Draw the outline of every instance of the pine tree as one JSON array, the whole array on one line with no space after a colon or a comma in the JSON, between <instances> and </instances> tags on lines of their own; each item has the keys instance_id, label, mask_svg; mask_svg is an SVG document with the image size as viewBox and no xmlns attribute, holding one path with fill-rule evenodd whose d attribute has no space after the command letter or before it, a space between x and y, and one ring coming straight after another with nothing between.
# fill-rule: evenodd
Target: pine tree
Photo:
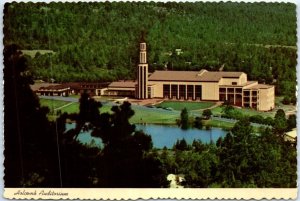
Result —
<instances>
[{"instance_id":1,"label":"pine tree","mask_svg":"<svg viewBox=\"0 0 300 201\"><path fill-rule=\"evenodd\" d=\"M49 122L46 115L49 110L40 106L38 98L31 89L30 86L33 82L27 70L26 60L21 53L18 46L15 45L5 46L4 53L4 132L5 148L4 152L5 158L4 164L5 168L5 187L48 187L59 186L59 167L57 143L57 137L53 126Z\"/></svg>"}]
</instances>

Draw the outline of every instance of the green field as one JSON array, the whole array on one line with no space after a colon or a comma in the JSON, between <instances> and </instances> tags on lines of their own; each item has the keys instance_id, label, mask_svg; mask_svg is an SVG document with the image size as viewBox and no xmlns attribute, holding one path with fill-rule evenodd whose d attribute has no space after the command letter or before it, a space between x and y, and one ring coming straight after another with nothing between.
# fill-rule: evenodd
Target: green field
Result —
<instances>
[{"instance_id":1,"label":"green field","mask_svg":"<svg viewBox=\"0 0 300 201\"><path fill-rule=\"evenodd\" d=\"M175 111L160 111L152 109L141 109L134 107L133 109L135 112L135 114L130 120L131 123L140 123L159 124L175 124L177 119L181 118L179 112Z\"/></svg>"},{"instance_id":2,"label":"green field","mask_svg":"<svg viewBox=\"0 0 300 201\"><path fill-rule=\"evenodd\" d=\"M63 106L70 103L71 102L58 100L41 99L40 98L40 102L41 106L46 106L50 109L53 110L51 109L55 109Z\"/></svg>"},{"instance_id":3,"label":"green field","mask_svg":"<svg viewBox=\"0 0 300 201\"><path fill-rule=\"evenodd\" d=\"M260 115L264 117L274 117L275 112L261 112L254 109L248 108L235 108L235 110L239 111L244 115L249 116L256 115ZM223 110L221 106L217 106L219 107L216 107L212 109L211 110L214 116L215 115L219 115L223 114L222 111Z\"/></svg>"},{"instance_id":4,"label":"green field","mask_svg":"<svg viewBox=\"0 0 300 201\"><path fill-rule=\"evenodd\" d=\"M216 104L213 102L188 102L170 101L165 101L157 105L154 106L158 107L167 108L171 108L179 111L185 108L188 110L198 110L205 109L211 107Z\"/></svg>"},{"instance_id":5,"label":"green field","mask_svg":"<svg viewBox=\"0 0 300 201\"><path fill-rule=\"evenodd\" d=\"M216 103L210 102L184 102L166 101L155 106L160 108L150 108L136 105L132 105L132 108L135 112L135 114L130 120L131 123L166 124L176 124L176 119L180 119L180 110L185 107L192 112L190 112L190 116L200 116L202 112L201 109L209 108ZM50 110L54 109L60 108L61 113L79 113L79 102L74 102L70 104L71 102L56 100L52 100L40 99L41 105L44 106L48 106ZM243 108L235 108L245 115L260 115L264 117L268 117L269 116L273 117L275 112L260 112L253 109ZM235 124L226 122L214 120L204 121L204 125L209 125L213 127L231 128ZM104 104L100 109L100 113L110 112L112 106L109 104ZM218 106L212 109L213 115L222 115L222 106ZM51 120L57 119L56 118L55 114L50 112L49 116L47 117ZM174 110L166 109L162 108L171 108Z\"/></svg>"},{"instance_id":6,"label":"green field","mask_svg":"<svg viewBox=\"0 0 300 201\"><path fill-rule=\"evenodd\" d=\"M63 109L60 109L63 114L65 112L70 114L71 113L78 113L79 111L79 104L78 102L74 102L73 104L67 106L62 108Z\"/></svg>"},{"instance_id":7,"label":"green field","mask_svg":"<svg viewBox=\"0 0 300 201\"><path fill-rule=\"evenodd\" d=\"M216 120L205 120L203 123L204 126L208 125L212 127L217 127L225 129L231 129L234 125L234 123L227 122Z\"/></svg>"},{"instance_id":8,"label":"green field","mask_svg":"<svg viewBox=\"0 0 300 201\"><path fill-rule=\"evenodd\" d=\"M166 110L153 108L141 107L132 106L132 108L135 112L135 114L130 120L131 123L145 123L174 124L177 118L178 120L179 117L179 112L175 111L168 111ZM79 111L79 103L77 102L72 103L72 104L68 105L67 104L71 103L71 102L62 101L58 100L52 100L40 99L40 102L42 106L46 106L50 109L55 109L65 105L66 105L68 106L60 108L61 113L78 113ZM112 105L107 105L105 104L100 108L100 112L103 113L112 111L111 110ZM51 113L47 117L51 120L57 119L56 118L55 114Z\"/></svg>"},{"instance_id":9,"label":"green field","mask_svg":"<svg viewBox=\"0 0 300 201\"><path fill-rule=\"evenodd\" d=\"M283 98L284 97L275 97L275 109L272 111L264 112L249 108L236 108L236 110L241 112L243 114L249 116L256 115L260 115L264 117L264 118L269 117L274 117L278 109L283 109L287 114L287 112L291 112L296 110L296 106L292 105L285 105L281 102ZM215 115L221 115L222 113L222 108L223 107L219 106L212 109L211 110L214 116Z\"/></svg>"}]
</instances>

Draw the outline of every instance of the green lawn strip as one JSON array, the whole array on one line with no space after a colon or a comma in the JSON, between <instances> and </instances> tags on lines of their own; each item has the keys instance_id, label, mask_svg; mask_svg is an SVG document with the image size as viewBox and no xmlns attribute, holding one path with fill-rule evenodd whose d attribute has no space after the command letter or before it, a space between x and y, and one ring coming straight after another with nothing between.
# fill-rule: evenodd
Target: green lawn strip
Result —
<instances>
[{"instance_id":1,"label":"green lawn strip","mask_svg":"<svg viewBox=\"0 0 300 201\"><path fill-rule=\"evenodd\" d=\"M168 124L175 124L177 119L179 118L179 113L177 114L170 114L166 112L154 111L150 110L146 110L135 108L132 109L135 111L135 114L130 120L131 123L139 123ZM70 114L71 113L78 113L79 111L79 103L75 103L73 104L65 107L61 109L62 114L63 113L65 112ZM109 112L110 114L111 110L112 106L108 105L103 105L100 109L101 114L102 113Z\"/></svg>"},{"instance_id":2,"label":"green lawn strip","mask_svg":"<svg viewBox=\"0 0 300 201\"><path fill-rule=\"evenodd\" d=\"M79 104L78 102L74 102L73 104L67 106L60 109L61 111L61 113L65 113L65 112L70 114L71 113L78 113L79 111Z\"/></svg>"},{"instance_id":3,"label":"green lawn strip","mask_svg":"<svg viewBox=\"0 0 300 201\"><path fill-rule=\"evenodd\" d=\"M240 109L236 109L241 112L242 112L242 114L250 116L256 115L260 115L264 117L264 118L267 117L273 117L274 115L274 113L272 112L263 112L248 108L242 108Z\"/></svg>"},{"instance_id":4,"label":"green lawn strip","mask_svg":"<svg viewBox=\"0 0 300 201\"><path fill-rule=\"evenodd\" d=\"M285 98L282 96L279 96L275 97L275 105L278 106L283 106L284 104L283 105L282 100Z\"/></svg>"},{"instance_id":5,"label":"green lawn strip","mask_svg":"<svg viewBox=\"0 0 300 201\"><path fill-rule=\"evenodd\" d=\"M221 106L217 106L219 107L216 107L212 109L211 110L214 116L215 115L221 115L222 114L223 108Z\"/></svg>"},{"instance_id":6,"label":"green lawn strip","mask_svg":"<svg viewBox=\"0 0 300 201\"><path fill-rule=\"evenodd\" d=\"M40 102L41 106L46 106L50 109L55 109L63 106L70 103L71 102L66 101L56 100L44 99L40 99Z\"/></svg>"},{"instance_id":7,"label":"green lawn strip","mask_svg":"<svg viewBox=\"0 0 300 201\"><path fill-rule=\"evenodd\" d=\"M156 107L169 108L171 108L175 110L179 110L179 111L185 108L188 110L196 110L205 109L210 107L214 105L216 103L212 102L189 102L171 101L165 101L157 105L156 106Z\"/></svg>"},{"instance_id":8,"label":"green lawn strip","mask_svg":"<svg viewBox=\"0 0 300 201\"><path fill-rule=\"evenodd\" d=\"M61 109L62 114L63 113L65 112L70 114L71 113L79 113L79 103L74 103L74 104L67 106ZM100 111L100 113L110 112L111 111L111 107L113 106L104 105L99 109Z\"/></svg>"},{"instance_id":9,"label":"green lawn strip","mask_svg":"<svg viewBox=\"0 0 300 201\"><path fill-rule=\"evenodd\" d=\"M203 123L204 126L209 125L207 126L216 127L227 129L231 129L234 125L234 123L227 122L216 120L204 120Z\"/></svg>"},{"instance_id":10,"label":"green lawn strip","mask_svg":"<svg viewBox=\"0 0 300 201\"><path fill-rule=\"evenodd\" d=\"M264 117L264 118L269 117L274 117L274 112L263 112L259 111L249 108L236 108L234 109L240 112L244 115L251 116L256 115L260 115ZM218 106L218 107L211 109L211 110L214 116L215 115L220 115L224 113L222 113L223 109L221 106Z\"/></svg>"},{"instance_id":11,"label":"green lawn strip","mask_svg":"<svg viewBox=\"0 0 300 201\"><path fill-rule=\"evenodd\" d=\"M174 110L173 112L167 111L162 111L147 109L138 108L134 107L135 114L130 120L131 124L132 123L167 124L176 124L176 119L180 119L180 113L178 110L178 114ZM52 105L54 109L70 103L66 101L54 100L40 99L41 105L50 107L51 109ZM204 123L214 127L230 128L235 124L216 120L209 120ZM67 113L79 113L79 103L75 102L72 104L67 106L60 109L62 113L66 112ZM267 116L271 116L271 114L260 112L250 109L243 108L238 110L242 112L246 115L255 115L259 114L265 117ZM100 113L111 112L111 105L103 105L100 109ZM222 107L217 107L212 109L213 115L220 115L222 111ZM201 116L202 111L193 111L190 115L195 117L196 116ZM53 113L48 115L49 120L54 120L57 118ZM178 106L178 102L172 102L177 104ZM184 105L181 103L182 107Z\"/></svg>"},{"instance_id":12,"label":"green lawn strip","mask_svg":"<svg viewBox=\"0 0 300 201\"><path fill-rule=\"evenodd\" d=\"M177 114L171 113L173 114L158 111L146 110L135 109L134 108L135 114L130 120L131 123L140 123L159 124L175 124L177 119L179 118L179 113Z\"/></svg>"}]
</instances>

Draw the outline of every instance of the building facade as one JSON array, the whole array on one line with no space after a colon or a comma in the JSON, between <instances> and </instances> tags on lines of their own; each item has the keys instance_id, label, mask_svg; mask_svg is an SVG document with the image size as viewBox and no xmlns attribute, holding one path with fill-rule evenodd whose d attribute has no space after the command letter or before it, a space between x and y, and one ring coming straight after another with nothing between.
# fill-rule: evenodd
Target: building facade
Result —
<instances>
[{"instance_id":1,"label":"building facade","mask_svg":"<svg viewBox=\"0 0 300 201\"><path fill-rule=\"evenodd\" d=\"M275 87L271 85L260 84L256 81L248 81L247 74L240 72L208 71L203 69L199 71L156 71L152 73L148 73L147 54L146 44L144 41L140 43L140 48L139 63L137 67L137 78L136 82L132 81L124 81L112 82L104 93L105 94L112 94L117 96L125 93L124 90L129 95L133 97L133 93L137 99L145 99L158 98L174 100L208 101L227 101L231 104L236 106L254 108L260 111L268 111L274 109L275 105Z\"/></svg>"},{"instance_id":2,"label":"building facade","mask_svg":"<svg viewBox=\"0 0 300 201\"><path fill-rule=\"evenodd\" d=\"M65 84L57 86L42 87L35 91L41 95L53 95L68 96L69 94L86 92L98 96L104 95L109 96L121 96L130 97L138 99L146 99L157 98L175 100L206 101L227 101L231 104L236 106L253 108L262 111L268 111L274 109L275 105L275 87L272 85L260 84L256 81L248 81L247 74L240 72L207 71L203 69L199 71L155 71L152 73L148 73L147 53L147 49L145 41L140 41L139 63L136 70L136 80L124 80L108 83L97 83Z\"/></svg>"}]
</instances>

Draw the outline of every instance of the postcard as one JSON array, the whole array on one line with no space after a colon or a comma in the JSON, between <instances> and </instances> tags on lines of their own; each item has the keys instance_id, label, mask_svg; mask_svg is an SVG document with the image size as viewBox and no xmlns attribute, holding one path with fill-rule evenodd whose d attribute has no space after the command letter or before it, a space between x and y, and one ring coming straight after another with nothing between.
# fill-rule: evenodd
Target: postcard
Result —
<instances>
[{"instance_id":1,"label":"postcard","mask_svg":"<svg viewBox=\"0 0 300 201\"><path fill-rule=\"evenodd\" d=\"M4 58L4 197L10 199L229 199L295 199L297 195L297 145L296 102L297 28L296 3L199 2L54 2L6 2L4 6L3 30Z\"/></svg>"}]
</instances>

